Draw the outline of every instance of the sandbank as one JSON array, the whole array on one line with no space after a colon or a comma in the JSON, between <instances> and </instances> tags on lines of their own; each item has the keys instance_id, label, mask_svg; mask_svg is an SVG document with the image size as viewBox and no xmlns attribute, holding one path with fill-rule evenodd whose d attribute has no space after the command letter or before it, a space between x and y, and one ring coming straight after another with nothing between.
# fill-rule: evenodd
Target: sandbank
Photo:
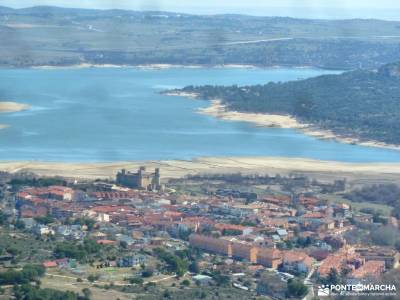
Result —
<instances>
[{"instance_id":1,"label":"sandbank","mask_svg":"<svg viewBox=\"0 0 400 300\"><path fill-rule=\"evenodd\" d=\"M342 143L351 144L355 144L363 146L384 148L394 150L400 150L400 145L395 145L373 140L362 140L358 138L338 135L329 130L319 128L312 124L302 123L295 118L289 115L268 114L240 112L229 110L226 105L223 104L221 100L216 99L210 101L209 107L197 109L199 113L205 114L225 120L233 121L248 122L261 127L270 127L287 128L299 130L305 134L320 139L334 140ZM187 97L193 99L200 99L199 95L195 93L176 91L165 92L166 95Z\"/></svg>"},{"instance_id":2,"label":"sandbank","mask_svg":"<svg viewBox=\"0 0 400 300\"><path fill-rule=\"evenodd\" d=\"M20 103L5 101L0 101L0 113L6 113L22 111L30 108L32 106L25 104Z\"/></svg>"}]
</instances>

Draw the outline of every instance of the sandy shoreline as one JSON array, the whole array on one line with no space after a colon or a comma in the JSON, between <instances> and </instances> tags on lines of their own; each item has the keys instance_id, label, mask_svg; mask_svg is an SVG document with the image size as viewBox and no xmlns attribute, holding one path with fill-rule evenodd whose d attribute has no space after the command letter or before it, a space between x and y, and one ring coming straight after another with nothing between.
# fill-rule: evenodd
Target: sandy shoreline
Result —
<instances>
[{"instance_id":1,"label":"sandy shoreline","mask_svg":"<svg viewBox=\"0 0 400 300\"><path fill-rule=\"evenodd\" d=\"M8 113L22 111L31 108L31 106L26 104L19 103L7 101L0 101L0 113Z\"/></svg>"},{"instance_id":2,"label":"sandy shoreline","mask_svg":"<svg viewBox=\"0 0 400 300\"><path fill-rule=\"evenodd\" d=\"M225 120L247 122L262 127L273 127L294 129L299 130L305 134L319 139L332 140L348 144L355 144L370 147L376 147L394 150L400 150L400 146L388 144L382 142L371 140L364 141L357 138L340 136L329 130L320 129L313 125L299 122L297 119L289 115L266 114L254 113L246 113L235 111L231 111L227 109L226 105L222 104L221 100L216 99L210 101L211 104L205 108L198 109L199 113L205 114ZM193 99L199 99L199 95L195 93L174 91L166 93L165 95L186 97Z\"/></svg>"},{"instance_id":3,"label":"sandy shoreline","mask_svg":"<svg viewBox=\"0 0 400 300\"><path fill-rule=\"evenodd\" d=\"M268 114L250 113L244 113L235 111L231 111L227 110L226 106L222 104L222 101L218 100L212 100L210 106L203 108L198 109L198 112L203 114L210 115L214 117L226 120L233 121L249 122L261 127L270 127L289 128L293 128L297 129L306 127L306 125L300 124L296 119L289 116L281 115Z\"/></svg>"},{"instance_id":4,"label":"sandy shoreline","mask_svg":"<svg viewBox=\"0 0 400 300\"><path fill-rule=\"evenodd\" d=\"M310 159L296 158L274 157L204 157L186 161L182 160L148 161L116 162L92 163L39 162L19 161L21 162L0 162L0 170L13 173L22 171L31 172L44 176L62 176L74 178L85 178L89 179L102 178L114 178L117 171L123 168L130 170L136 170L139 166L144 165L150 170L157 167L161 168L163 178L179 178L191 174L231 174L235 173L252 174L267 174L272 175L279 174L283 175L295 172L305 174L312 176L315 175L317 179L326 178L332 178L336 179L345 178L374 178L375 180L389 178L400 182L400 163L347 163L331 161L322 161Z\"/></svg>"},{"instance_id":5,"label":"sandy shoreline","mask_svg":"<svg viewBox=\"0 0 400 300\"><path fill-rule=\"evenodd\" d=\"M13 102L5 101L0 101L0 113L8 113L22 111L30 108L31 107L30 105ZM10 126L5 124L0 124L0 130L3 129L7 128Z\"/></svg>"}]
</instances>

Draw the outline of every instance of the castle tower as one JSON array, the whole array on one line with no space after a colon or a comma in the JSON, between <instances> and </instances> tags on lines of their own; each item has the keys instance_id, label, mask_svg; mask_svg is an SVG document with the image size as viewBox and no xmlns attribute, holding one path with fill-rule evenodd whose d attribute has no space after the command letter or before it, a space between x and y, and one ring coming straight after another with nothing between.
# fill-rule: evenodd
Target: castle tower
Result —
<instances>
[{"instance_id":1,"label":"castle tower","mask_svg":"<svg viewBox=\"0 0 400 300\"><path fill-rule=\"evenodd\" d=\"M159 190L161 186L161 180L160 169L158 168L155 169L154 184L157 190Z\"/></svg>"}]
</instances>

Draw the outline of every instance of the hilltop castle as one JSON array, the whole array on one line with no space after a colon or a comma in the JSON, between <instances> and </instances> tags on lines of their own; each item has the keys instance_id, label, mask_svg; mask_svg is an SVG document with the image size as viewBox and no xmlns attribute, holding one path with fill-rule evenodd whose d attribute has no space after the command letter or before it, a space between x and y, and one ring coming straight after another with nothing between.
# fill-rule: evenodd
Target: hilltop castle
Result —
<instances>
[{"instance_id":1,"label":"hilltop castle","mask_svg":"<svg viewBox=\"0 0 400 300\"><path fill-rule=\"evenodd\" d=\"M146 167L142 166L136 173L130 172L123 169L117 173L116 180L117 184L123 186L136 189L153 190L161 190L161 184L160 169L156 168L154 173L146 171Z\"/></svg>"}]
</instances>

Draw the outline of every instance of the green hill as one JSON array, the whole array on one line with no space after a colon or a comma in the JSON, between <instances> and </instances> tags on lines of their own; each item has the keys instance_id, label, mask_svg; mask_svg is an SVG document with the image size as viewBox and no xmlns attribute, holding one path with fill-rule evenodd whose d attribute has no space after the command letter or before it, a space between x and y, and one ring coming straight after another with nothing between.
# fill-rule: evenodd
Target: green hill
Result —
<instances>
[{"instance_id":1,"label":"green hill","mask_svg":"<svg viewBox=\"0 0 400 300\"><path fill-rule=\"evenodd\" d=\"M236 86L224 87L219 86L187 87L182 90L186 92L196 92L200 98L209 99L221 99L230 109L245 112L259 112L292 115L304 122L311 123L325 129L329 129L341 136L355 137L366 140L370 139L392 144L400 144L400 63L392 63L375 70L360 70L348 72L338 75L325 75L309 79L284 83L270 83L262 85L240 87Z\"/></svg>"}]
</instances>

